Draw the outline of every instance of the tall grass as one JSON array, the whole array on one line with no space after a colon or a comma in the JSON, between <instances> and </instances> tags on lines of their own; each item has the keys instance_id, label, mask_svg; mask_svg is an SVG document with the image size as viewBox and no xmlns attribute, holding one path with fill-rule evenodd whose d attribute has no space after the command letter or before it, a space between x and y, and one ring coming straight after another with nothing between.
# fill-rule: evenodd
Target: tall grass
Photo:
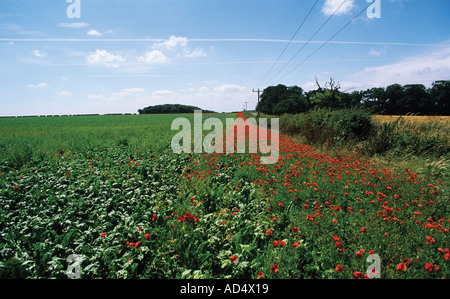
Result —
<instances>
[{"instance_id":1,"label":"tall grass","mask_svg":"<svg viewBox=\"0 0 450 299\"><path fill-rule=\"evenodd\" d=\"M408 168L412 165L422 173L434 176L442 176L447 175L448 170L447 166L450 158L450 122L441 119L431 118L426 122L423 118L418 121L412 121L414 116L400 117L385 119L371 115L365 111L349 109L335 111L324 109L320 109L306 113L294 115L283 115L280 119L280 127L282 132L292 136L296 136L304 143L314 145L325 151L331 151L343 148L347 151L357 152L361 155L383 161L391 166L395 164L400 168L404 167Z\"/></svg>"}]
</instances>

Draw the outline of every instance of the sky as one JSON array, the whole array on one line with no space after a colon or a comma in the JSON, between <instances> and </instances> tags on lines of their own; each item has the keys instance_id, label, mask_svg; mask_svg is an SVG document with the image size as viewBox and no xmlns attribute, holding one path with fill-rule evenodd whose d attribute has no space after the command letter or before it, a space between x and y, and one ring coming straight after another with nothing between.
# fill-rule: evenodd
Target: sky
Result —
<instances>
[{"instance_id":1,"label":"sky","mask_svg":"<svg viewBox=\"0 0 450 299\"><path fill-rule=\"evenodd\" d=\"M273 85L299 86L306 90L316 89L315 78L322 86L332 78L340 84L342 91L364 90L373 87L384 87L396 83L404 85L418 83L430 87L435 80L450 80L450 0L377 0L373 5L365 0L73 0L0 0L0 116L135 113L144 107L167 103L191 105L219 112L228 112L255 109L258 98L257 91Z\"/></svg>"}]
</instances>

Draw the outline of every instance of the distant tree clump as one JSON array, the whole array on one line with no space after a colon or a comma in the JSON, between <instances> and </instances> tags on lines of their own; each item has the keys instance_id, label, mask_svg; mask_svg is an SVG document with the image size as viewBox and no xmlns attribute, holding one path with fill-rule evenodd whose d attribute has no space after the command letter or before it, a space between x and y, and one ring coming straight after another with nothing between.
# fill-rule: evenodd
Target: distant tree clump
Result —
<instances>
[{"instance_id":1,"label":"distant tree clump","mask_svg":"<svg viewBox=\"0 0 450 299\"><path fill-rule=\"evenodd\" d=\"M377 114L394 115L405 115L409 113L420 115L450 115L450 80L445 80L435 81L430 89L422 84L409 84L405 85L397 84L393 84L386 87L375 87L370 89L359 91L354 91L350 93L340 90L340 84L335 82L333 78L322 87L316 78L317 89L305 92L301 87L295 86L288 87L284 85L270 86L265 89L261 95L260 100L256 108L257 111L267 114L277 115L288 114L295 114L323 108L335 110L340 109L361 108Z\"/></svg>"},{"instance_id":2,"label":"distant tree clump","mask_svg":"<svg viewBox=\"0 0 450 299\"><path fill-rule=\"evenodd\" d=\"M149 106L138 110L139 115L140 114L168 114L189 113L194 113L195 110L200 110L204 113L216 113L213 111L209 110L205 110L195 106L176 104L164 104L162 105Z\"/></svg>"}]
</instances>

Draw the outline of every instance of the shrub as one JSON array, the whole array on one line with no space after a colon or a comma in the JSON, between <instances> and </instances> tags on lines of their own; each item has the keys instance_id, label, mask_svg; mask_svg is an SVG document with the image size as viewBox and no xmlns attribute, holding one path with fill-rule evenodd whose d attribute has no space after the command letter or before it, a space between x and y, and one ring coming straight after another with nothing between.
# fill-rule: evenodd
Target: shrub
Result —
<instances>
[{"instance_id":1,"label":"shrub","mask_svg":"<svg viewBox=\"0 0 450 299\"><path fill-rule=\"evenodd\" d=\"M372 122L371 115L363 110L357 109L345 109L339 110L333 112L330 121L330 126L332 126L336 134L335 138L338 140L353 141L360 141L367 137L373 130L373 126Z\"/></svg>"},{"instance_id":2,"label":"shrub","mask_svg":"<svg viewBox=\"0 0 450 299\"><path fill-rule=\"evenodd\" d=\"M339 142L347 142L360 141L373 132L373 126L370 114L362 110L356 109L330 110L332 109L317 109L306 113L295 115L285 115L280 118L280 127L282 131L288 134L298 134L304 138L309 143L321 145L332 146Z\"/></svg>"}]
</instances>

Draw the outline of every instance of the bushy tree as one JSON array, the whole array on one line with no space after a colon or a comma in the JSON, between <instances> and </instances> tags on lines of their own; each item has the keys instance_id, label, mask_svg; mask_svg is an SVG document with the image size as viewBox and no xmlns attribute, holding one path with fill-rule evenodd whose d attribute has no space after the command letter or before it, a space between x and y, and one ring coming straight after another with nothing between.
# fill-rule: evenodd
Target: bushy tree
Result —
<instances>
[{"instance_id":1,"label":"bushy tree","mask_svg":"<svg viewBox=\"0 0 450 299\"><path fill-rule=\"evenodd\" d=\"M140 114L166 114L187 113L194 113L195 110L202 110L203 113L214 113L214 111L206 110L200 108L195 106L184 105L178 104L165 104L161 105L149 106L138 110L139 115Z\"/></svg>"},{"instance_id":2,"label":"bushy tree","mask_svg":"<svg viewBox=\"0 0 450 299\"><path fill-rule=\"evenodd\" d=\"M302 87L294 86L288 87L284 85L280 84L276 86L271 86L265 89L261 95L260 101L255 109L258 111L267 114L301 113L308 110L309 106L303 91Z\"/></svg>"},{"instance_id":3,"label":"bushy tree","mask_svg":"<svg viewBox=\"0 0 450 299\"><path fill-rule=\"evenodd\" d=\"M429 92L430 94L430 101L433 105L434 111L439 112L436 114L446 115L450 115L450 80L441 80L433 83L431 88Z\"/></svg>"}]
</instances>

